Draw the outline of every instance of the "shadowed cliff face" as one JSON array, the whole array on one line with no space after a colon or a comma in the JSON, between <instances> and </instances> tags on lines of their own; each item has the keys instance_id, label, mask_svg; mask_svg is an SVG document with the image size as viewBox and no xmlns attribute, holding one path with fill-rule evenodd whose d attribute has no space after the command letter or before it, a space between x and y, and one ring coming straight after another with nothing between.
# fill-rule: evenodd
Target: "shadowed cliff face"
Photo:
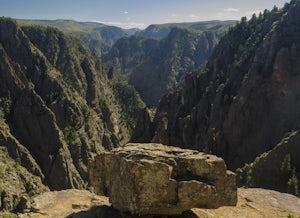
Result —
<instances>
[{"instance_id":1,"label":"shadowed cliff face","mask_svg":"<svg viewBox=\"0 0 300 218\"><path fill-rule=\"evenodd\" d=\"M287 192L295 195L299 195L298 180L299 182L299 171L300 167L299 154L300 150L299 146L300 140L299 130L295 130L297 131L292 131L286 134L282 140L271 150L262 154L258 157L251 163L246 165L242 168L237 170L238 176L237 175L239 185L246 185L249 187L261 187L278 190L282 192Z\"/></svg>"},{"instance_id":2,"label":"shadowed cliff face","mask_svg":"<svg viewBox=\"0 0 300 218\"><path fill-rule=\"evenodd\" d=\"M213 30L205 32L198 31L190 29L177 28L173 28L165 38L159 41L139 36L134 36L118 40L111 50L103 59L107 62L111 62L122 73L129 77L129 83L133 85L148 106L153 107L157 105L160 98L166 93L175 90L181 82L183 77L188 73L192 71L197 70L204 64L212 53L213 49L220 39L222 34Z\"/></svg>"},{"instance_id":3,"label":"shadowed cliff face","mask_svg":"<svg viewBox=\"0 0 300 218\"><path fill-rule=\"evenodd\" d=\"M222 39L216 48L205 69L200 73L186 76L184 83L181 89L165 96L160 101L154 122L154 128L152 141L207 151L219 155L224 158L231 169L237 168L250 161L263 152L272 149L283 137L289 131L297 128L300 122L300 114L298 109L300 105L299 93L300 71L300 10L299 1L293 1L281 10L266 11L258 17L253 17L248 23L244 17L237 26L231 29Z\"/></svg>"},{"instance_id":4,"label":"shadowed cliff face","mask_svg":"<svg viewBox=\"0 0 300 218\"><path fill-rule=\"evenodd\" d=\"M220 39L220 35L214 32L200 33L196 33L186 30L174 28L165 39L162 40L157 47L153 49L143 62L134 70L130 76L129 83L135 87L148 106L153 106L157 105L160 98L166 93L175 90L186 74L200 68L201 65L205 63L211 54L213 49Z\"/></svg>"},{"instance_id":5,"label":"shadowed cliff face","mask_svg":"<svg viewBox=\"0 0 300 218\"><path fill-rule=\"evenodd\" d=\"M18 26L13 20L2 18L0 22L0 104L1 118L6 127L0 130L0 145L8 148L9 155L35 175L40 176L51 189L64 189L73 187L77 188L84 187L87 177L87 165L90 158L95 154L106 149L110 149L128 141L130 128L126 124L125 118L127 114L121 110L120 96L116 98L112 89L114 81L109 81L105 73L106 69L89 53L88 49L75 39L67 37L56 29L30 26ZM144 107L142 105L134 106L139 99L134 99L132 108Z\"/></svg>"}]
</instances>

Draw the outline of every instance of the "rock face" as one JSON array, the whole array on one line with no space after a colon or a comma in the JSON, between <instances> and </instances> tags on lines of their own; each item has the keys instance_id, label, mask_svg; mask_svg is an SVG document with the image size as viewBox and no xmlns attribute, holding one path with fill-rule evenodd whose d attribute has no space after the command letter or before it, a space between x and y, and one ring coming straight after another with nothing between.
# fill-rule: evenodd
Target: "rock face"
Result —
<instances>
[{"instance_id":1,"label":"rock face","mask_svg":"<svg viewBox=\"0 0 300 218\"><path fill-rule=\"evenodd\" d=\"M240 185L245 185L249 187L263 187L269 189L274 189L278 190L282 192L288 192L292 194L299 195L297 172L299 172L300 167L300 163L299 156L300 150L299 146L300 140L300 134L299 129L296 131L292 131L287 134L273 149L269 151L264 153L258 157L251 163L246 165L242 168L237 170L237 180ZM297 180L297 183L294 182Z\"/></svg>"},{"instance_id":2,"label":"rock face","mask_svg":"<svg viewBox=\"0 0 300 218\"><path fill-rule=\"evenodd\" d=\"M226 170L225 162L220 158L195 151L182 149L158 144L136 144L132 143L122 148L115 149L110 153L101 154L95 158L95 162L90 167L91 174L90 181L96 192L108 194L110 201L114 207L122 212L130 212L131 214L142 215L152 214L157 215L177 215L194 207L215 208L225 205L235 205L237 201L237 189L235 181L235 174Z\"/></svg>"},{"instance_id":3,"label":"rock face","mask_svg":"<svg viewBox=\"0 0 300 218\"><path fill-rule=\"evenodd\" d=\"M205 32L188 29L178 28L172 28L167 37L159 41L143 37L134 36L127 38L123 38L117 41L108 54L103 57L103 60L110 63L129 78L129 83L134 86L139 93L141 97L148 106L156 106L162 95L175 89L187 73L194 71L199 69L201 65L205 63L223 34L221 31L213 30Z\"/></svg>"},{"instance_id":4,"label":"rock face","mask_svg":"<svg viewBox=\"0 0 300 218\"><path fill-rule=\"evenodd\" d=\"M127 143L130 137L130 128L126 120L130 120L129 124L134 125L135 101L140 100L129 91L131 108L127 111L122 109L128 98L119 92L117 97L114 88L116 81L107 77L107 68L99 62L79 40L65 35L57 29L30 25L21 25L11 19L0 17L0 146L7 148L8 155L34 175L40 177L43 183L53 190L59 190L69 188L85 188L85 184L88 178L87 165L92 156L106 149L111 149L120 145ZM145 107L140 103L141 108Z\"/></svg>"},{"instance_id":5,"label":"rock face","mask_svg":"<svg viewBox=\"0 0 300 218\"><path fill-rule=\"evenodd\" d=\"M132 72L129 79L129 83L133 85L140 94L142 98L148 106L156 106L163 95L174 90L180 83L186 74L199 69L201 65L205 63L216 45L219 41L222 35L215 32L194 32L191 30L177 28L173 28L165 39L161 40L158 46L154 47L149 54Z\"/></svg>"},{"instance_id":6,"label":"rock face","mask_svg":"<svg viewBox=\"0 0 300 218\"><path fill-rule=\"evenodd\" d=\"M43 185L41 179L38 177L33 175L29 172L23 167L17 163L8 155L8 150L4 147L0 146L0 211L10 211L12 210L20 212L30 208L30 202L29 198L38 194L48 191L47 187Z\"/></svg>"}]
</instances>

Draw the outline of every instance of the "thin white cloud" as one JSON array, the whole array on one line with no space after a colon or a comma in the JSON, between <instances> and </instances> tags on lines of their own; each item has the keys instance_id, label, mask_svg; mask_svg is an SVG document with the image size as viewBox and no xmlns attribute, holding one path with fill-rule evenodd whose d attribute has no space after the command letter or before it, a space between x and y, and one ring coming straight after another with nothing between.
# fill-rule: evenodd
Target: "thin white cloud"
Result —
<instances>
[{"instance_id":1,"label":"thin white cloud","mask_svg":"<svg viewBox=\"0 0 300 218\"><path fill-rule=\"evenodd\" d=\"M136 28L143 29L147 27L147 24L143 23L139 23L131 21L132 22L121 22L105 21L99 21L95 20L92 22L96 22L104 24L113 26L117 26L125 29Z\"/></svg>"},{"instance_id":2,"label":"thin white cloud","mask_svg":"<svg viewBox=\"0 0 300 218\"><path fill-rule=\"evenodd\" d=\"M239 14L233 13L224 12L220 12L216 14L215 19L222 20L240 20L241 16Z\"/></svg>"},{"instance_id":3,"label":"thin white cloud","mask_svg":"<svg viewBox=\"0 0 300 218\"><path fill-rule=\"evenodd\" d=\"M239 9L235 8L227 8L222 10L225 12L239 12Z\"/></svg>"},{"instance_id":4,"label":"thin white cloud","mask_svg":"<svg viewBox=\"0 0 300 218\"><path fill-rule=\"evenodd\" d=\"M122 12L125 14L129 14L129 12L127 11Z\"/></svg>"},{"instance_id":5,"label":"thin white cloud","mask_svg":"<svg viewBox=\"0 0 300 218\"><path fill-rule=\"evenodd\" d=\"M197 19L200 17L194 14L191 14L187 16L190 18Z\"/></svg>"},{"instance_id":6,"label":"thin white cloud","mask_svg":"<svg viewBox=\"0 0 300 218\"><path fill-rule=\"evenodd\" d=\"M171 17L177 17L177 14L173 14L175 13L171 14Z\"/></svg>"}]
</instances>

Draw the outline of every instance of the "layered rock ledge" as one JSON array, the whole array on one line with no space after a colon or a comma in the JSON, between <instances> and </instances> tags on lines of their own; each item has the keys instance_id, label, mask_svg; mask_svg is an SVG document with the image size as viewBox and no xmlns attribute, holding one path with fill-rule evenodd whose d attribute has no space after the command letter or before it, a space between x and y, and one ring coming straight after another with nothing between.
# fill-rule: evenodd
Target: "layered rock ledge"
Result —
<instances>
[{"instance_id":1,"label":"layered rock ledge","mask_svg":"<svg viewBox=\"0 0 300 218\"><path fill-rule=\"evenodd\" d=\"M108 153L104 153L97 156L90 167L90 181L92 186L97 194L104 194L109 196L109 200L115 208L122 212L128 212L135 215L177 215L192 208L216 208L222 206L234 206L237 202L237 189L235 179L235 174L227 170L224 160L213 155L209 155L198 151L184 149L158 144L135 144L131 143L122 148L118 148Z\"/></svg>"}]
</instances>

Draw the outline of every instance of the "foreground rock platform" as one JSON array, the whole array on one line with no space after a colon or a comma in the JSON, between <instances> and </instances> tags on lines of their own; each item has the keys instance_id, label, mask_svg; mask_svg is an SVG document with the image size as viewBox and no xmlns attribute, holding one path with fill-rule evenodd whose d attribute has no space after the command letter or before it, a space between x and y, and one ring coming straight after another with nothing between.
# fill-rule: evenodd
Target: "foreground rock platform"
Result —
<instances>
[{"instance_id":1,"label":"foreground rock platform","mask_svg":"<svg viewBox=\"0 0 300 218\"><path fill-rule=\"evenodd\" d=\"M238 202L236 206L227 206L216 209L208 209L194 208L175 218L217 218L221 217L226 218L238 217L249 218L261 218L266 217L287 218L289 214L295 217L300 217L300 199L292 195L264 189L248 189L238 188ZM18 214L18 217L23 218L97 218L137 218L137 216L132 216L123 214L112 208L108 201L108 198L103 196L96 196L95 194L82 190L63 190L65 191L53 192L47 192L33 199L33 204L30 212L22 214ZM138 217L141 218L165 218L168 216L147 216L145 217Z\"/></svg>"},{"instance_id":2,"label":"foreground rock platform","mask_svg":"<svg viewBox=\"0 0 300 218\"><path fill-rule=\"evenodd\" d=\"M94 162L90 167L90 180L96 194L105 194L109 196L109 200L112 204L114 208L122 212L129 213L133 215L179 215L192 208L217 208L221 206L234 206L237 202L237 189L235 179L235 174L227 170L224 160L215 156L202 153L198 151L182 149L180 148L151 143L147 144L138 144L130 143L124 147L115 149L108 153L104 153L96 157Z\"/></svg>"},{"instance_id":3,"label":"foreground rock platform","mask_svg":"<svg viewBox=\"0 0 300 218\"><path fill-rule=\"evenodd\" d=\"M107 197L97 195L88 191L84 190L69 189L69 190L46 192L34 198L31 204L30 212L17 215L21 218L49 218L78 217L98 217L96 212L100 211L103 213L110 205Z\"/></svg>"}]
</instances>

